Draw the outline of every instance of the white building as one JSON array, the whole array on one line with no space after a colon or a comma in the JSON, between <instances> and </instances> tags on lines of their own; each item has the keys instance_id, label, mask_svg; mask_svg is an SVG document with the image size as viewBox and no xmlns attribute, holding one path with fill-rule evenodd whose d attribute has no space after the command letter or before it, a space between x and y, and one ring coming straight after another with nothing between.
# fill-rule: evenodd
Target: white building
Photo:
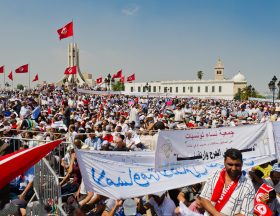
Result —
<instances>
[{"instance_id":1,"label":"white building","mask_svg":"<svg viewBox=\"0 0 280 216\"><path fill-rule=\"evenodd\" d=\"M247 84L245 76L240 73L236 74L232 79L224 79L224 67L220 59L219 59L214 69L215 80L185 80L163 81L154 81L148 82L148 87L146 82L136 83L125 83L125 91L128 92L143 93L148 92L152 94L155 93L165 93L167 97L169 95L174 95L190 97L209 98L233 99L234 95L238 92L238 89L244 88Z\"/></svg>"}]
</instances>

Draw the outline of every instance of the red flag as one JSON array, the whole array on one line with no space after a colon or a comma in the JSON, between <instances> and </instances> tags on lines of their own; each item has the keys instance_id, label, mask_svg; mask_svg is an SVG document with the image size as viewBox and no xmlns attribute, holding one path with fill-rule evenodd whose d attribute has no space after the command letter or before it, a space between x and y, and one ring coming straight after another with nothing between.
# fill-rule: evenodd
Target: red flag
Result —
<instances>
[{"instance_id":1,"label":"red flag","mask_svg":"<svg viewBox=\"0 0 280 216\"><path fill-rule=\"evenodd\" d=\"M15 70L15 73L27 73L28 71L28 64L26 64L21 66Z\"/></svg>"},{"instance_id":2,"label":"red flag","mask_svg":"<svg viewBox=\"0 0 280 216\"><path fill-rule=\"evenodd\" d=\"M12 82L13 80L13 75L12 70L8 76L8 77Z\"/></svg>"},{"instance_id":3,"label":"red flag","mask_svg":"<svg viewBox=\"0 0 280 216\"><path fill-rule=\"evenodd\" d=\"M102 83L102 77L100 77L96 79L96 84L98 84Z\"/></svg>"},{"instance_id":4,"label":"red flag","mask_svg":"<svg viewBox=\"0 0 280 216\"><path fill-rule=\"evenodd\" d=\"M76 74L77 72L77 66L72 66L74 67L70 67L66 68L64 74L69 75Z\"/></svg>"},{"instance_id":5,"label":"red flag","mask_svg":"<svg viewBox=\"0 0 280 216\"><path fill-rule=\"evenodd\" d=\"M0 189L2 188L12 180L19 175L26 171L44 157L52 150L63 141L61 140L58 140L38 146L21 151L13 153L10 157L4 157L3 160L0 156L0 172L1 174Z\"/></svg>"},{"instance_id":6,"label":"red flag","mask_svg":"<svg viewBox=\"0 0 280 216\"><path fill-rule=\"evenodd\" d=\"M125 83L125 76L122 76L120 79L120 83Z\"/></svg>"},{"instance_id":7,"label":"red flag","mask_svg":"<svg viewBox=\"0 0 280 216\"><path fill-rule=\"evenodd\" d=\"M133 74L127 77L127 82L131 82L135 80L135 74Z\"/></svg>"},{"instance_id":8,"label":"red flag","mask_svg":"<svg viewBox=\"0 0 280 216\"><path fill-rule=\"evenodd\" d=\"M4 73L4 66L1 66L0 69L0 73Z\"/></svg>"},{"instance_id":9,"label":"red flag","mask_svg":"<svg viewBox=\"0 0 280 216\"><path fill-rule=\"evenodd\" d=\"M33 82L40 80L38 78L38 74L36 74L34 79L31 81Z\"/></svg>"},{"instance_id":10,"label":"red flag","mask_svg":"<svg viewBox=\"0 0 280 216\"><path fill-rule=\"evenodd\" d=\"M59 38L60 40L65 38L73 36L73 22L71 22L69 23L63 27L57 30L57 32L59 36Z\"/></svg>"},{"instance_id":11,"label":"red flag","mask_svg":"<svg viewBox=\"0 0 280 216\"><path fill-rule=\"evenodd\" d=\"M122 70L119 71L115 74L111 77L113 78L121 78L122 76Z\"/></svg>"}]
</instances>

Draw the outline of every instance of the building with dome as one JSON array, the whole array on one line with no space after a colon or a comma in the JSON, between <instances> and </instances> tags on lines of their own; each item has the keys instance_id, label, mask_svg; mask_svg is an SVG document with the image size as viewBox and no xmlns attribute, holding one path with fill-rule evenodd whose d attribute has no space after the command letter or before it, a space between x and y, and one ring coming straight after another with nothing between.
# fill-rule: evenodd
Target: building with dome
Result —
<instances>
[{"instance_id":1,"label":"building with dome","mask_svg":"<svg viewBox=\"0 0 280 216\"><path fill-rule=\"evenodd\" d=\"M247 86L247 82L245 76L239 72L231 79L224 79L224 66L221 60L219 59L216 64L214 68L214 80L184 80L162 81L156 81L133 83L125 83L125 92L135 93L142 94L140 93L159 94L157 93L163 94L175 96L195 97L204 98L218 98L231 100L237 92Z\"/></svg>"}]
</instances>

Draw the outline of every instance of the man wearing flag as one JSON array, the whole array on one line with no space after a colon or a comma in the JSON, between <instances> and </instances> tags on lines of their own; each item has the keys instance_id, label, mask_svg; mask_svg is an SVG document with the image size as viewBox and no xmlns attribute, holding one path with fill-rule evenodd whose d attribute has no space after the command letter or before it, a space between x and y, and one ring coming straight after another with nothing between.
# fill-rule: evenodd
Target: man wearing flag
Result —
<instances>
[{"instance_id":1,"label":"man wearing flag","mask_svg":"<svg viewBox=\"0 0 280 216\"><path fill-rule=\"evenodd\" d=\"M225 215L230 216L253 216L254 206L254 200L255 190L251 181L245 174L242 170L243 161L241 151L234 149L228 149L224 155L224 164L225 168L220 171L215 172L214 174L209 177L202 191L200 196L202 205L208 214L206 215L221 216Z\"/></svg>"}]
</instances>

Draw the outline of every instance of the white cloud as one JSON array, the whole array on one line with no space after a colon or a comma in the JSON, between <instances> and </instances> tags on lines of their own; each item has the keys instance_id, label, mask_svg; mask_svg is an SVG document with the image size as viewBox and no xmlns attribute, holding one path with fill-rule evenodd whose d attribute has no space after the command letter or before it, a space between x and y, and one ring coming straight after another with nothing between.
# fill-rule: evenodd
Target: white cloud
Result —
<instances>
[{"instance_id":1,"label":"white cloud","mask_svg":"<svg viewBox=\"0 0 280 216\"><path fill-rule=\"evenodd\" d=\"M139 6L135 5L135 6L128 7L122 10L122 13L127 16L131 16L135 15L138 11L139 10Z\"/></svg>"}]
</instances>

